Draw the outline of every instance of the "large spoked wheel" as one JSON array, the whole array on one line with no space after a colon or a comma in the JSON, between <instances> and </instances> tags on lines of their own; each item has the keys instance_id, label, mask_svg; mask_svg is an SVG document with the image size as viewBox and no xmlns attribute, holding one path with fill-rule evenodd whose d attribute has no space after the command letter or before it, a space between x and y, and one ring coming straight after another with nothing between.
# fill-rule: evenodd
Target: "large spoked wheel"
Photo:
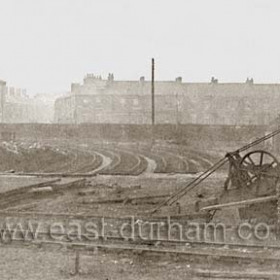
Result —
<instances>
[{"instance_id":1,"label":"large spoked wheel","mask_svg":"<svg viewBox=\"0 0 280 280\"><path fill-rule=\"evenodd\" d=\"M276 188L276 186L278 179L277 168L279 163L275 156L268 152L260 150L250 152L243 157L240 163L241 175L243 172L243 177L246 176L246 185L249 186L256 181L259 187L262 182L270 185L266 188L272 187Z\"/></svg>"}]
</instances>

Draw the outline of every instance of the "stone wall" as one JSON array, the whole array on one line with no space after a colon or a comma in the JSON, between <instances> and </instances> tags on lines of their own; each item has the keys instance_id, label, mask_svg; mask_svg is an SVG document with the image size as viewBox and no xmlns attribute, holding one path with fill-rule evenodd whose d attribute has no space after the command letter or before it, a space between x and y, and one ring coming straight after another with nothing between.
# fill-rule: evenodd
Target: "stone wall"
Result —
<instances>
[{"instance_id":1,"label":"stone wall","mask_svg":"<svg viewBox=\"0 0 280 280\"><path fill-rule=\"evenodd\" d=\"M264 136L272 128L265 126L245 126L211 125L196 125L192 124L180 125L165 124L152 126L153 125L111 124L81 124L77 125L69 124L0 124L0 135L14 135L16 141L24 141L27 139L30 141L53 140L59 139L68 140L72 143L75 141L80 141L101 142L105 141L126 142L143 142L168 141L166 142L188 145L188 147L194 147L199 150L206 149L210 151L217 150L222 151L232 151L250 142L256 138Z\"/></svg>"}]
</instances>

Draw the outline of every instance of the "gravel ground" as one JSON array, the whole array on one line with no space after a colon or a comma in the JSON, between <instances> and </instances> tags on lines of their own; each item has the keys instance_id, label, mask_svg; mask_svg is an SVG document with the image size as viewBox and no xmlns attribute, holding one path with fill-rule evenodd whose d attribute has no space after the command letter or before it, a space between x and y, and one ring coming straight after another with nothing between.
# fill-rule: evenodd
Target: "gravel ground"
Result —
<instances>
[{"instance_id":1,"label":"gravel ground","mask_svg":"<svg viewBox=\"0 0 280 280\"><path fill-rule=\"evenodd\" d=\"M31 211L46 212L50 213L54 212L73 213L83 213L108 216L123 215L130 215L143 214L149 209L154 209L155 204L141 204L135 205L129 204L125 205L121 203L93 204L83 204L82 200L91 199L95 200L99 198L105 199L117 195L118 185L120 188L120 196L155 196L161 194L171 194L180 188L183 187L195 177L188 175L165 175L149 174L151 175L139 176L99 176L92 178L89 186L82 189L66 190L62 194L55 197L45 198L41 197L37 204L32 207ZM215 178L207 179L207 183L203 184L189 193L187 196L183 197L180 201L182 208L182 213L186 213L193 212L194 202L197 198L197 193L202 193L206 197L213 195L217 190L222 188L224 178ZM78 194L83 189L94 192L85 197ZM158 213L160 215L173 214L165 211L173 211L169 208ZM160 201L165 198L161 198Z\"/></svg>"},{"instance_id":2,"label":"gravel ground","mask_svg":"<svg viewBox=\"0 0 280 280\"><path fill-rule=\"evenodd\" d=\"M152 256L145 256L109 253L105 254L103 252L81 253L80 256L79 274L74 276L76 253L62 249L52 248L47 249L28 246L29 247L7 247L3 245L0 251L0 274L1 280L7 279L12 280L22 279L37 280L80 279L88 279L105 280L122 279L133 280L138 279L147 280L192 279L197 280L201 279L195 276L194 271L198 269L208 270L237 271L258 271L257 265L250 264L242 265L227 263L214 264L210 262L184 261L176 261L169 259ZM271 271L271 267L266 267L262 266L262 271Z\"/></svg>"}]
</instances>

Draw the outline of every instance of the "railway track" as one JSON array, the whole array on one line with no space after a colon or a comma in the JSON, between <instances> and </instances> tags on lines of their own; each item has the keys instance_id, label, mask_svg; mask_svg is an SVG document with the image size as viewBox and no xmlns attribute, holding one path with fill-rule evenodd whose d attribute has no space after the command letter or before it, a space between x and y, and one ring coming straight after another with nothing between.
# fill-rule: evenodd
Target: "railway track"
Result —
<instances>
[{"instance_id":1,"label":"railway track","mask_svg":"<svg viewBox=\"0 0 280 280\"><path fill-rule=\"evenodd\" d=\"M129 232L122 232L127 235L122 235L114 229L120 229L121 225L130 223L133 217L119 217L92 215L68 213L50 213L34 212L6 211L0 211L0 222L3 222L7 217L12 224L25 223L29 221L36 222L44 222L44 229L48 229L49 225L54 222L67 226L72 222L80 222L82 225L89 221L96 224L100 223L102 219L106 223L107 231L100 234L95 242L111 242L111 244L139 245L157 246L155 247L161 246L165 248L172 247L172 249L180 247L186 249L222 249L222 251L235 250L243 253L247 253L243 250L254 250L254 252L262 251L267 253L278 252L280 258L280 246L279 242L267 243L263 244L261 241L253 243L243 243L234 241L230 242L226 241L217 241L217 242L206 240L179 239L174 236L165 236L158 238L143 236L142 233L136 230L132 237ZM168 220L173 222L182 221L182 225L192 220L199 221L205 219L205 215L198 213L195 214L182 216L178 215L172 217L156 216L155 217L139 216L133 218L133 225L140 223L148 223L153 224L158 223L164 225ZM45 235L49 232L43 230L40 234ZM231 227L233 232L235 227ZM88 235L88 237L93 237L93 235ZM67 233L61 235L67 236Z\"/></svg>"},{"instance_id":2,"label":"railway track","mask_svg":"<svg viewBox=\"0 0 280 280\"><path fill-rule=\"evenodd\" d=\"M189 167L189 165L187 161L183 156L176 154L173 153L163 149L157 147L153 149L154 152L160 155L164 158L165 158L167 163L165 169L162 171L160 172L169 173L188 173Z\"/></svg>"},{"instance_id":3,"label":"railway track","mask_svg":"<svg viewBox=\"0 0 280 280\"><path fill-rule=\"evenodd\" d=\"M140 262L145 259L156 258L162 261L173 260L180 264L187 264L185 269L187 274L187 279L238 279L242 280L249 279L256 279L277 280L280 278L279 267L279 257L271 255L265 255L262 253L257 253L253 250L247 253L241 252L214 250L203 250L179 248L166 248L159 246L132 244L108 244L104 240L93 243L81 242L64 242L52 240L26 242L19 239L7 244L1 246L15 247L19 249L29 246L45 250L52 250L55 248L56 252L60 250L64 251L74 252L76 256L75 264L81 263L80 255L96 255L100 253L104 256L104 254L112 254L118 256L121 254L127 258L137 258ZM224 269L220 270L215 269L215 265L221 262L226 263L231 266L236 265L235 272L232 268L228 271ZM253 265L256 267L265 265L266 269L246 269L243 264L247 266ZM196 268L196 263L200 263L202 268Z\"/></svg>"},{"instance_id":4,"label":"railway track","mask_svg":"<svg viewBox=\"0 0 280 280\"><path fill-rule=\"evenodd\" d=\"M3 235L3 230L1 233L2 246L21 248L31 247L40 248L40 250L60 250L72 252L76 254L96 254L101 253L117 255L122 254L129 258L135 257L141 259L156 258L160 260L193 263L204 263L208 266L213 266L225 263L238 266L251 264L255 266L270 267L274 268L273 272L258 271L239 273L232 273L223 271L194 269L187 271L194 277L202 277L202 279L270 279L276 280L279 275L276 271L280 269L280 246L278 243L265 245L261 243L251 244L246 244L230 242L218 242L183 240L160 238L143 238L137 234L134 238L123 237L118 234L114 234L110 231L103 235L97 236L94 234L80 234L55 231L51 233L43 227L37 234L35 238L27 238L19 232L10 238L2 239ZM128 222L130 217L105 217L97 215L90 215L70 213L46 213L30 212L0 211L0 224L2 219L8 217L12 220L24 222L30 219L34 221L42 219L46 222L57 223L62 222L67 225L70 221L85 221L97 222L102 218L106 219L109 229L111 224L119 224ZM155 216L155 217L140 216L136 219L152 222L160 222L166 220L166 217ZM186 216L187 220L204 218L199 214ZM184 218L180 215L172 217L175 221Z\"/></svg>"},{"instance_id":5,"label":"railway track","mask_svg":"<svg viewBox=\"0 0 280 280\"><path fill-rule=\"evenodd\" d=\"M208 158L209 156L203 154L196 151L193 151L183 146L178 146L170 144L171 145L166 146L162 145L159 145L159 149L166 151L173 154L181 156L181 157L187 164L188 173L189 172L198 172L207 169L213 165L213 162L209 159Z\"/></svg>"},{"instance_id":6,"label":"railway track","mask_svg":"<svg viewBox=\"0 0 280 280\"><path fill-rule=\"evenodd\" d=\"M2 243L7 246L16 244L22 246L27 244L41 246L50 246L54 245L72 250L93 251L99 250L108 252L119 253L125 252L129 253L145 255L158 255L170 258L193 260L196 259L202 260L203 259L213 262L222 260L240 263L248 261L252 263L264 264L265 263L273 264L279 266L280 256L279 254L280 248L279 246L270 246L269 248L259 245L252 245L216 243L196 243L192 242L188 243L174 240L127 240L112 236L106 236L96 239L95 236L91 236L94 240L79 239L79 236L71 235L70 239L68 235L58 233L56 234L53 233L51 240L46 232L41 232L37 235L40 237L33 240L24 238L17 237L11 238Z\"/></svg>"},{"instance_id":7,"label":"railway track","mask_svg":"<svg viewBox=\"0 0 280 280\"><path fill-rule=\"evenodd\" d=\"M95 151L80 149L82 148L76 148L76 153L82 153L86 156L84 157L88 160L83 159L82 163L81 163L75 168L71 171L72 170L67 171L70 173L72 172L77 173L90 173L101 166L102 162L102 158L99 154L94 152Z\"/></svg>"},{"instance_id":8,"label":"railway track","mask_svg":"<svg viewBox=\"0 0 280 280\"><path fill-rule=\"evenodd\" d=\"M97 171L98 174L104 174L109 173L110 170L114 170L119 164L120 166L121 160L121 156L117 153L114 151L107 149L105 149L101 147L94 147L94 150L97 151L107 157L111 159L110 163L104 167L104 168Z\"/></svg>"},{"instance_id":9,"label":"railway track","mask_svg":"<svg viewBox=\"0 0 280 280\"><path fill-rule=\"evenodd\" d=\"M135 145L131 147L126 145L126 147L125 149L138 154L138 155L151 160L154 162L155 166L153 169L153 173L162 172L166 169L167 163L166 159L161 155L158 154L153 151L152 147L150 147L147 145L139 145L135 147Z\"/></svg>"},{"instance_id":10,"label":"railway track","mask_svg":"<svg viewBox=\"0 0 280 280\"><path fill-rule=\"evenodd\" d=\"M91 173L100 174L111 174L120 175L125 174L134 175L138 175L145 171L145 157L148 157L155 161L156 165L154 172L157 173L184 173L201 171L204 167L208 167L211 165L211 161L204 157L196 154L181 147L157 145L149 149L149 145L145 144L138 144L128 143L115 145L113 142L109 144L103 144L93 145L87 144L87 149L82 149L86 152L97 152L111 158L111 162L103 168L96 170L92 169ZM83 172L82 168L77 171Z\"/></svg>"},{"instance_id":11,"label":"railway track","mask_svg":"<svg viewBox=\"0 0 280 280\"><path fill-rule=\"evenodd\" d=\"M98 172L99 174L126 175L138 175L145 171L147 165L146 160L142 157L134 153L130 152L126 150L122 150L117 148L111 148L105 150L118 155L118 161L110 165L106 168Z\"/></svg>"},{"instance_id":12,"label":"railway track","mask_svg":"<svg viewBox=\"0 0 280 280\"><path fill-rule=\"evenodd\" d=\"M69 143L43 141L39 144L43 147L50 147L54 152L57 148L57 154L62 153L65 158L59 158L59 161L54 164L45 164L40 158L37 165L41 168L39 172L33 172L33 171L16 173L20 175L47 176L68 176L72 177L81 176L93 176L97 174L112 175L140 175L147 169L148 165L147 158L152 160L153 166L150 170L154 173L191 173L199 171L210 164L211 162L207 159L183 148L156 144L152 146L145 143L140 143L136 144L130 143L121 143L117 145L114 143L89 143L85 144L81 143L75 143L72 145ZM29 147L32 143L26 143L25 146Z\"/></svg>"}]
</instances>

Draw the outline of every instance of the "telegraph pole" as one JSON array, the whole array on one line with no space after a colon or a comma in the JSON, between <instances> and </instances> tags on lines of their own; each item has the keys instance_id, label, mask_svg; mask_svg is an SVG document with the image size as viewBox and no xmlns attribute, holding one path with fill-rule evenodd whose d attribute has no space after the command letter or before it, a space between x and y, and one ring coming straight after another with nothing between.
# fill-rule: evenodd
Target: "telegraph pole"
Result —
<instances>
[{"instance_id":1,"label":"telegraph pole","mask_svg":"<svg viewBox=\"0 0 280 280\"><path fill-rule=\"evenodd\" d=\"M151 115L152 121L152 125L156 124L155 123L155 95L154 97L155 93L154 80L155 62L153 57L152 59L152 63L151 76L151 99L152 97L151 101L152 111Z\"/></svg>"}]
</instances>

